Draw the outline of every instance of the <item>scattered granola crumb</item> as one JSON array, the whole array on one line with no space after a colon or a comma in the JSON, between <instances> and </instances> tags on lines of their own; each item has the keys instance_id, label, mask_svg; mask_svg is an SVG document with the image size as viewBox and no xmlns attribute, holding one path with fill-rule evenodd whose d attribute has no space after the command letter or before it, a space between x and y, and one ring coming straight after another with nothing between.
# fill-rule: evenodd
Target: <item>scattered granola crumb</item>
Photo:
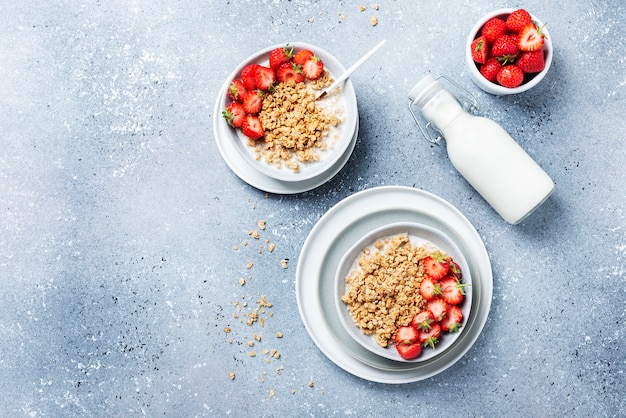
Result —
<instances>
[{"instance_id":1,"label":"scattered granola crumb","mask_svg":"<svg viewBox=\"0 0 626 418\"><path fill-rule=\"evenodd\" d=\"M376 16L372 16L370 20L370 24L373 26L376 26L378 22L378 20Z\"/></svg>"},{"instance_id":2,"label":"scattered granola crumb","mask_svg":"<svg viewBox=\"0 0 626 418\"><path fill-rule=\"evenodd\" d=\"M252 230L248 232L248 235L252 236L255 239L259 239L259 235L258 231L254 230Z\"/></svg>"},{"instance_id":3,"label":"scattered granola crumb","mask_svg":"<svg viewBox=\"0 0 626 418\"><path fill-rule=\"evenodd\" d=\"M235 374L234 372L230 372L229 375L230 379L233 380L235 379Z\"/></svg>"},{"instance_id":4,"label":"scattered granola crumb","mask_svg":"<svg viewBox=\"0 0 626 418\"><path fill-rule=\"evenodd\" d=\"M375 2L372 6L373 9L375 10L379 10L379 5L376 3Z\"/></svg>"},{"instance_id":5,"label":"scattered granola crumb","mask_svg":"<svg viewBox=\"0 0 626 418\"><path fill-rule=\"evenodd\" d=\"M276 373L277 375L281 375L283 370L286 368L282 365L280 366L276 369Z\"/></svg>"},{"instance_id":6,"label":"scattered granola crumb","mask_svg":"<svg viewBox=\"0 0 626 418\"><path fill-rule=\"evenodd\" d=\"M363 12L364 11L366 10L366 7L362 5L360 6L359 7L359 11Z\"/></svg>"},{"instance_id":7,"label":"scattered granola crumb","mask_svg":"<svg viewBox=\"0 0 626 418\"><path fill-rule=\"evenodd\" d=\"M258 221L258 226L261 230L265 230L266 228L266 221L262 219Z\"/></svg>"},{"instance_id":8,"label":"scattered granola crumb","mask_svg":"<svg viewBox=\"0 0 626 418\"><path fill-rule=\"evenodd\" d=\"M310 23L312 23L316 20L312 17L308 19L309 24Z\"/></svg>"},{"instance_id":9,"label":"scattered granola crumb","mask_svg":"<svg viewBox=\"0 0 626 418\"><path fill-rule=\"evenodd\" d=\"M314 383L312 379L311 378L308 382L308 386L310 387L314 387Z\"/></svg>"},{"instance_id":10,"label":"scattered granola crumb","mask_svg":"<svg viewBox=\"0 0 626 418\"><path fill-rule=\"evenodd\" d=\"M274 389L270 389L270 394L269 392L270 397L274 397L275 396L275 392Z\"/></svg>"},{"instance_id":11,"label":"scattered granola crumb","mask_svg":"<svg viewBox=\"0 0 626 418\"><path fill-rule=\"evenodd\" d=\"M247 354L251 357L256 357L256 352L252 351L251 351Z\"/></svg>"},{"instance_id":12,"label":"scattered granola crumb","mask_svg":"<svg viewBox=\"0 0 626 418\"><path fill-rule=\"evenodd\" d=\"M281 265L283 269L287 269L288 267L288 259L284 259L282 260L281 261Z\"/></svg>"},{"instance_id":13,"label":"scattered granola crumb","mask_svg":"<svg viewBox=\"0 0 626 418\"><path fill-rule=\"evenodd\" d=\"M254 345L254 341L250 340L247 342L247 344L249 347L253 347Z\"/></svg>"},{"instance_id":14,"label":"scattered granola crumb","mask_svg":"<svg viewBox=\"0 0 626 418\"><path fill-rule=\"evenodd\" d=\"M228 338L227 341L230 345L231 344L233 343L233 339L232 338Z\"/></svg>"},{"instance_id":15,"label":"scattered granola crumb","mask_svg":"<svg viewBox=\"0 0 626 418\"><path fill-rule=\"evenodd\" d=\"M264 349L263 352L264 355L267 355L269 353L269 349Z\"/></svg>"},{"instance_id":16,"label":"scattered granola crumb","mask_svg":"<svg viewBox=\"0 0 626 418\"><path fill-rule=\"evenodd\" d=\"M339 14L339 18L342 20L346 19L345 18L345 15L343 14Z\"/></svg>"},{"instance_id":17,"label":"scattered granola crumb","mask_svg":"<svg viewBox=\"0 0 626 418\"><path fill-rule=\"evenodd\" d=\"M247 246L248 244L248 243L245 239L242 243L243 246Z\"/></svg>"},{"instance_id":18,"label":"scattered granola crumb","mask_svg":"<svg viewBox=\"0 0 626 418\"><path fill-rule=\"evenodd\" d=\"M241 286L245 285L245 279L242 277L239 278L239 283Z\"/></svg>"},{"instance_id":19,"label":"scattered granola crumb","mask_svg":"<svg viewBox=\"0 0 626 418\"><path fill-rule=\"evenodd\" d=\"M296 392L296 390L292 388L291 391L292 394L295 394Z\"/></svg>"},{"instance_id":20,"label":"scattered granola crumb","mask_svg":"<svg viewBox=\"0 0 626 418\"><path fill-rule=\"evenodd\" d=\"M265 382L265 378L266 377L262 376L261 375L260 380L263 384Z\"/></svg>"},{"instance_id":21,"label":"scattered granola crumb","mask_svg":"<svg viewBox=\"0 0 626 418\"><path fill-rule=\"evenodd\" d=\"M225 333L230 333L231 331L232 330L228 327L224 327L224 329L223 329Z\"/></svg>"},{"instance_id":22,"label":"scattered granola crumb","mask_svg":"<svg viewBox=\"0 0 626 418\"><path fill-rule=\"evenodd\" d=\"M251 269L253 267L253 263L252 262L248 262L246 267L247 269Z\"/></svg>"},{"instance_id":23,"label":"scattered granola crumb","mask_svg":"<svg viewBox=\"0 0 626 418\"><path fill-rule=\"evenodd\" d=\"M273 252L276 246L274 245L276 244L270 243L269 243L267 247L267 248L269 252Z\"/></svg>"},{"instance_id":24,"label":"scattered granola crumb","mask_svg":"<svg viewBox=\"0 0 626 418\"><path fill-rule=\"evenodd\" d=\"M276 335L277 338L282 338L283 336L283 334L281 332L277 332Z\"/></svg>"},{"instance_id":25,"label":"scattered granola crumb","mask_svg":"<svg viewBox=\"0 0 626 418\"><path fill-rule=\"evenodd\" d=\"M259 342L261 341L261 336L257 334L254 334L254 339Z\"/></svg>"},{"instance_id":26,"label":"scattered granola crumb","mask_svg":"<svg viewBox=\"0 0 626 418\"><path fill-rule=\"evenodd\" d=\"M239 246L238 245L234 245L233 248L235 251L239 250Z\"/></svg>"}]
</instances>

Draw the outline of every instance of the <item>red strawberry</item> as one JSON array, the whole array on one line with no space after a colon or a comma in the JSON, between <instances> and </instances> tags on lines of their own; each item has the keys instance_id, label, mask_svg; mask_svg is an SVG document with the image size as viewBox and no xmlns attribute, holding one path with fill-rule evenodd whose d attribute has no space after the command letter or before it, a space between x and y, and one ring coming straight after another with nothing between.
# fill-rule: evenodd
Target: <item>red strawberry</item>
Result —
<instances>
[{"instance_id":1,"label":"red strawberry","mask_svg":"<svg viewBox=\"0 0 626 418\"><path fill-rule=\"evenodd\" d=\"M231 100L236 101L240 101L240 98L247 90L242 80L238 79L234 80L233 80L228 89L228 96Z\"/></svg>"},{"instance_id":2,"label":"red strawberry","mask_svg":"<svg viewBox=\"0 0 626 418\"><path fill-rule=\"evenodd\" d=\"M242 124L242 130L243 134L249 138L254 140L260 138L264 135L264 130L260 120L257 115L247 115L244 120Z\"/></svg>"},{"instance_id":3,"label":"red strawberry","mask_svg":"<svg viewBox=\"0 0 626 418\"><path fill-rule=\"evenodd\" d=\"M494 17L486 22L483 26L481 30L481 35L485 37L485 38L489 44L493 43L496 39L498 37L502 35L508 34L508 30L505 22L502 18Z\"/></svg>"},{"instance_id":4,"label":"red strawberry","mask_svg":"<svg viewBox=\"0 0 626 418\"><path fill-rule=\"evenodd\" d=\"M259 66L261 65L257 64L250 64L243 68L240 75L245 88L248 90L252 90L256 88L254 80L254 77Z\"/></svg>"},{"instance_id":5,"label":"red strawberry","mask_svg":"<svg viewBox=\"0 0 626 418\"><path fill-rule=\"evenodd\" d=\"M521 31L528 23L532 23L532 18L530 14L524 9L517 9L508 16L506 20L506 25L509 31L516 33Z\"/></svg>"},{"instance_id":6,"label":"red strawberry","mask_svg":"<svg viewBox=\"0 0 626 418\"><path fill-rule=\"evenodd\" d=\"M313 55L313 56L302 64L302 70L306 78L310 80L315 80L319 78L322 73L324 66L323 61L317 56Z\"/></svg>"},{"instance_id":7,"label":"red strawberry","mask_svg":"<svg viewBox=\"0 0 626 418\"><path fill-rule=\"evenodd\" d=\"M290 62L285 62L278 68L277 73L277 80L281 83L285 83L291 80L297 83L304 82L304 76L299 66L296 65Z\"/></svg>"},{"instance_id":8,"label":"red strawberry","mask_svg":"<svg viewBox=\"0 0 626 418\"><path fill-rule=\"evenodd\" d=\"M411 325L416 329L420 331L424 331L430 329L431 325L435 322L435 318L433 313L429 310L426 309L416 314L412 320Z\"/></svg>"},{"instance_id":9,"label":"red strawberry","mask_svg":"<svg viewBox=\"0 0 626 418\"><path fill-rule=\"evenodd\" d=\"M311 51L307 49L304 49L299 51L295 54L293 58L293 62L298 65L302 65L314 55L315 54Z\"/></svg>"},{"instance_id":10,"label":"red strawberry","mask_svg":"<svg viewBox=\"0 0 626 418\"><path fill-rule=\"evenodd\" d=\"M520 54L518 47L517 37L512 35L504 35L497 37L491 48L491 55L496 58L504 65L514 62Z\"/></svg>"},{"instance_id":11,"label":"red strawberry","mask_svg":"<svg viewBox=\"0 0 626 418\"><path fill-rule=\"evenodd\" d=\"M458 263L452 260L450 261L449 270L449 274L454 277L458 280L460 281L462 278L462 272L460 267Z\"/></svg>"},{"instance_id":12,"label":"red strawberry","mask_svg":"<svg viewBox=\"0 0 626 418\"><path fill-rule=\"evenodd\" d=\"M436 298L431 301L428 301L426 305L426 309L430 310L433 314L436 321L441 321L445 317L448 304L444 300L440 298Z\"/></svg>"},{"instance_id":13,"label":"red strawberry","mask_svg":"<svg viewBox=\"0 0 626 418\"><path fill-rule=\"evenodd\" d=\"M264 91L269 89L273 85L276 80L276 74L271 68L263 66L259 66L254 76L254 82L257 89Z\"/></svg>"},{"instance_id":14,"label":"red strawberry","mask_svg":"<svg viewBox=\"0 0 626 418\"><path fill-rule=\"evenodd\" d=\"M524 73L537 73L542 71L545 66L544 53L541 49L537 51L533 51L523 52L516 64Z\"/></svg>"},{"instance_id":15,"label":"red strawberry","mask_svg":"<svg viewBox=\"0 0 626 418\"><path fill-rule=\"evenodd\" d=\"M515 65L507 65L502 67L497 76L497 80L500 85L510 88L514 88L522 84L524 77L524 73L520 68Z\"/></svg>"},{"instance_id":16,"label":"red strawberry","mask_svg":"<svg viewBox=\"0 0 626 418\"><path fill-rule=\"evenodd\" d=\"M243 107L248 114L252 114L256 115L260 112L262 108L263 100L260 94L257 90L253 90L245 93L242 98L242 103Z\"/></svg>"},{"instance_id":17,"label":"red strawberry","mask_svg":"<svg viewBox=\"0 0 626 418\"><path fill-rule=\"evenodd\" d=\"M523 51L535 51L539 50L543 47L544 41L544 36L540 29L537 29L534 23L530 23L523 28L519 33L518 38L518 48Z\"/></svg>"},{"instance_id":18,"label":"red strawberry","mask_svg":"<svg viewBox=\"0 0 626 418\"><path fill-rule=\"evenodd\" d=\"M477 63L481 64L485 64L489 56L489 50L487 42L484 36L480 36L473 41L471 45L471 51L473 60Z\"/></svg>"},{"instance_id":19,"label":"red strawberry","mask_svg":"<svg viewBox=\"0 0 626 418\"><path fill-rule=\"evenodd\" d=\"M418 341L420 335L418 331L414 327L410 326L401 326L396 332L394 338L397 344L412 344Z\"/></svg>"},{"instance_id":20,"label":"red strawberry","mask_svg":"<svg viewBox=\"0 0 626 418\"><path fill-rule=\"evenodd\" d=\"M437 323L433 323L428 331L420 331L419 336L419 341L425 346L429 346L433 349L435 348L435 344L437 344L441 333L441 326Z\"/></svg>"},{"instance_id":21,"label":"red strawberry","mask_svg":"<svg viewBox=\"0 0 626 418\"><path fill-rule=\"evenodd\" d=\"M396 345L396 348L401 357L407 360L410 360L418 357L421 353L422 349L422 344L418 343L408 344L400 344Z\"/></svg>"},{"instance_id":22,"label":"red strawberry","mask_svg":"<svg viewBox=\"0 0 626 418\"><path fill-rule=\"evenodd\" d=\"M440 326L443 331L456 332L460 331L460 328L462 325L463 314L461 309L455 305L450 305L447 310L445 318L440 322Z\"/></svg>"},{"instance_id":23,"label":"red strawberry","mask_svg":"<svg viewBox=\"0 0 626 418\"><path fill-rule=\"evenodd\" d=\"M492 57L488 59L484 65L480 66L479 71L488 81L492 82L496 82L497 73L498 73L502 66L502 65L497 59Z\"/></svg>"},{"instance_id":24,"label":"red strawberry","mask_svg":"<svg viewBox=\"0 0 626 418\"><path fill-rule=\"evenodd\" d=\"M446 301L449 305L456 305L460 303L463 299L465 293L463 288L465 285L461 284L457 279L451 276L447 276L440 281L441 291L441 298Z\"/></svg>"},{"instance_id":25,"label":"red strawberry","mask_svg":"<svg viewBox=\"0 0 626 418\"><path fill-rule=\"evenodd\" d=\"M270 52L269 59L269 64L271 69L275 71L283 64L290 61L293 55L294 48L291 46L290 50L288 45L284 47L276 48Z\"/></svg>"},{"instance_id":26,"label":"red strawberry","mask_svg":"<svg viewBox=\"0 0 626 418\"><path fill-rule=\"evenodd\" d=\"M431 300L438 296L441 292L441 289L438 283L428 276L425 276L420 283L419 288L420 295L426 300Z\"/></svg>"},{"instance_id":27,"label":"red strawberry","mask_svg":"<svg viewBox=\"0 0 626 418\"><path fill-rule=\"evenodd\" d=\"M246 112L243 106L240 102L231 102L222 113L223 116L230 125L236 128L241 127L246 115Z\"/></svg>"},{"instance_id":28,"label":"red strawberry","mask_svg":"<svg viewBox=\"0 0 626 418\"><path fill-rule=\"evenodd\" d=\"M436 254L431 256L426 256L422 261L424 269L425 274L431 278L431 279L436 281L446 276L448 272L449 268L449 262L441 255Z\"/></svg>"}]
</instances>

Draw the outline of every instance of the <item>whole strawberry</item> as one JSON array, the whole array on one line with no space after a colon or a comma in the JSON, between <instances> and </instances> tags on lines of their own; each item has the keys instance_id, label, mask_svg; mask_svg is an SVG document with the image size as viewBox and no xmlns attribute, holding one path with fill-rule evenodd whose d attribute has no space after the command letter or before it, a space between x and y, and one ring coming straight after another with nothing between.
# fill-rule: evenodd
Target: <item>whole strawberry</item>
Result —
<instances>
[{"instance_id":1,"label":"whole strawberry","mask_svg":"<svg viewBox=\"0 0 626 418\"><path fill-rule=\"evenodd\" d=\"M496 77L502 66L502 65L497 59L492 57L487 60L484 65L480 66L479 71L488 81L492 82L496 82Z\"/></svg>"},{"instance_id":2,"label":"whole strawberry","mask_svg":"<svg viewBox=\"0 0 626 418\"><path fill-rule=\"evenodd\" d=\"M486 40L484 36L480 36L473 41L471 45L472 57L475 62L479 64L485 64L489 56L489 47Z\"/></svg>"},{"instance_id":3,"label":"whole strawberry","mask_svg":"<svg viewBox=\"0 0 626 418\"><path fill-rule=\"evenodd\" d=\"M508 16L506 20L506 26L510 32L517 33L521 31L527 24L532 23L532 18L530 14L524 9L517 9Z\"/></svg>"},{"instance_id":4,"label":"whole strawberry","mask_svg":"<svg viewBox=\"0 0 626 418\"><path fill-rule=\"evenodd\" d=\"M485 37L485 38L489 44L493 43L499 36L503 35L508 34L506 23L502 18L494 17L486 22L483 26L481 30L481 35Z\"/></svg>"},{"instance_id":5,"label":"whole strawberry","mask_svg":"<svg viewBox=\"0 0 626 418\"><path fill-rule=\"evenodd\" d=\"M497 37L492 46L491 55L500 61L504 65L514 62L518 57L520 53L518 46L518 37L511 35L502 35Z\"/></svg>"},{"instance_id":6,"label":"whole strawberry","mask_svg":"<svg viewBox=\"0 0 626 418\"><path fill-rule=\"evenodd\" d=\"M525 73L538 73L542 71L545 67L545 63L544 52L541 50L537 51L523 52L516 64Z\"/></svg>"},{"instance_id":7,"label":"whole strawberry","mask_svg":"<svg viewBox=\"0 0 626 418\"><path fill-rule=\"evenodd\" d=\"M289 48L288 44L287 46L283 47L276 48L271 51L269 56L269 60L270 68L275 71L283 64L290 61L293 56L294 47Z\"/></svg>"},{"instance_id":8,"label":"whole strawberry","mask_svg":"<svg viewBox=\"0 0 626 418\"><path fill-rule=\"evenodd\" d=\"M497 75L497 80L499 84L505 87L509 88L513 88L517 87L523 83L524 77L524 73L518 66L514 65L507 65L503 66Z\"/></svg>"}]
</instances>

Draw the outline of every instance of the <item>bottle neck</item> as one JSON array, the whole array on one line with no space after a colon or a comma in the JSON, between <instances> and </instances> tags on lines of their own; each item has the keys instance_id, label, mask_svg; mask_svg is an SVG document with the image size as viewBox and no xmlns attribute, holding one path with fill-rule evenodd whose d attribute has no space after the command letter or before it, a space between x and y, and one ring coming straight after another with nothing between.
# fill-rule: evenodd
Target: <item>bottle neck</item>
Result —
<instances>
[{"instance_id":1,"label":"bottle neck","mask_svg":"<svg viewBox=\"0 0 626 418\"><path fill-rule=\"evenodd\" d=\"M462 115L468 115L454 96L447 91L439 82L430 76L426 76L420 83L414 87L410 94L414 105L419 108L426 119L437 129L445 135L445 129L455 119Z\"/></svg>"}]
</instances>

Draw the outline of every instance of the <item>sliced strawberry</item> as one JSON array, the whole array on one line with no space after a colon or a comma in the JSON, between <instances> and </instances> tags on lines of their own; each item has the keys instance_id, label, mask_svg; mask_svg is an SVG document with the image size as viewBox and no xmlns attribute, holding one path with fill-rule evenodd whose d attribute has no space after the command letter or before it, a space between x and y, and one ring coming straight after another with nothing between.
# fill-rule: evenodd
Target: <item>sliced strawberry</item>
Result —
<instances>
[{"instance_id":1,"label":"sliced strawberry","mask_svg":"<svg viewBox=\"0 0 626 418\"><path fill-rule=\"evenodd\" d=\"M290 80L295 83L299 83L304 82L304 76L300 67L290 62L284 62L278 69L276 74L278 82L285 83Z\"/></svg>"},{"instance_id":2,"label":"sliced strawberry","mask_svg":"<svg viewBox=\"0 0 626 418\"><path fill-rule=\"evenodd\" d=\"M315 80L319 78L322 73L324 69L324 65L322 60L318 56L313 55L313 56L302 64L302 70L306 78L310 80Z\"/></svg>"},{"instance_id":3,"label":"sliced strawberry","mask_svg":"<svg viewBox=\"0 0 626 418\"><path fill-rule=\"evenodd\" d=\"M254 76L254 82L257 89L264 91L269 89L273 85L276 80L276 74L271 68L263 66L259 66Z\"/></svg>"},{"instance_id":4,"label":"sliced strawberry","mask_svg":"<svg viewBox=\"0 0 626 418\"><path fill-rule=\"evenodd\" d=\"M449 275L453 276L454 277L460 281L462 278L462 272L460 267L458 263L452 260L450 260L449 267Z\"/></svg>"},{"instance_id":5,"label":"sliced strawberry","mask_svg":"<svg viewBox=\"0 0 626 418\"><path fill-rule=\"evenodd\" d=\"M414 327L410 326L401 326L396 332L394 338L397 344L412 344L418 341L420 335L418 331Z\"/></svg>"},{"instance_id":6,"label":"sliced strawberry","mask_svg":"<svg viewBox=\"0 0 626 418\"><path fill-rule=\"evenodd\" d=\"M293 62L298 65L302 65L314 55L315 54L311 51L307 49L302 49L295 54L293 58Z\"/></svg>"},{"instance_id":7,"label":"sliced strawberry","mask_svg":"<svg viewBox=\"0 0 626 418\"><path fill-rule=\"evenodd\" d=\"M261 66L258 64L250 64L243 68L240 75L245 88L248 90L253 90L256 88L254 79L257 69Z\"/></svg>"},{"instance_id":8,"label":"sliced strawberry","mask_svg":"<svg viewBox=\"0 0 626 418\"><path fill-rule=\"evenodd\" d=\"M428 301L426 305L426 309L430 310L433 314L437 322L442 320L445 316L448 305L444 300L440 298L436 298L431 301Z\"/></svg>"},{"instance_id":9,"label":"sliced strawberry","mask_svg":"<svg viewBox=\"0 0 626 418\"><path fill-rule=\"evenodd\" d=\"M497 38L492 45L491 50L491 56L499 60L503 65L514 62L516 60L520 53L518 46L517 37L512 35L502 35Z\"/></svg>"},{"instance_id":10,"label":"sliced strawberry","mask_svg":"<svg viewBox=\"0 0 626 418\"><path fill-rule=\"evenodd\" d=\"M467 285L461 284L455 277L447 276L439 282L441 287L441 298L446 301L449 305L457 305L463 300L465 292L463 287Z\"/></svg>"},{"instance_id":11,"label":"sliced strawberry","mask_svg":"<svg viewBox=\"0 0 626 418\"><path fill-rule=\"evenodd\" d=\"M425 346L430 346L433 350L438 342L441 332L441 326L437 323L433 323L428 331L420 331L419 336L419 341Z\"/></svg>"},{"instance_id":12,"label":"sliced strawberry","mask_svg":"<svg viewBox=\"0 0 626 418\"><path fill-rule=\"evenodd\" d=\"M275 71L284 63L289 62L293 56L293 49L294 51L293 45L290 49L288 45L284 47L276 48L270 52L269 59L269 64L271 69Z\"/></svg>"},{"instance_id":13,"label":"sliced strawberry","mask_svg":"<svg viewBox=\"0 0 626 418\"><path fill-rule=\"evenodd\" d=\"M502 18L494 17L486 22L483 26L481 30L481 35L485 37L485 38L489 44L493 43L496 39L498 37L502 35L508 34L506 23Z\"/></svg>"},{"instance_id":14,"label":"sliced strawberry","mask_svg":"<svg viewBox=\"0 0 626 418\"><path fill-rule=\"evenodd\" d=\"M236 101L240 101L240 98L247 90L244 85L243 81L240 79L236 79L231 82L231 83L228 89L228 96L231 100Z\"/></svg>"},{"instance_id":15,"label":"sliced strawberry","mask_svg":"<svg viewBox=\"0 0 626 418\"><path fill-rule=\"evenodd\" d=\"M419 288L420 295L426 300L431 300L437 297L441 292L441 288L438 283L429 276L425 276L420 283Z\"/></svg>"},{"instance_id":16,"label":"sliced strawberry","mask_svg":"<svg viewBox=\"0 0 626 418\"><path fill-rule=\"evenodd\" d=\"M429 330L431 326L435 321L434 315L431 311L426 309L420 312L414 316L411 323L412 327L420 331L424 331Z\"/></svg>"},{"instance_id":17,"label":"sliced strawberry","mask_svg":"<svg viewBox=\"0 0 626 418\"><path fill-rule=\"evenodd\" d=\"M522 51L535 51L539 50L543 47L544 41L544 36L540 29L537 28L534 23L530 23L525 26L519 33L517 40L517 44L518 48Z\"/></svg>"},{"instance_id":18,"label":"sliced strawberry","mask_svg":"<svg viewBox=\"0 0 626 418\"><path fill-rule=\"evenodd\" d=\"M505 87L512 88L517 87L522 84L524 77L524 73L518 66L514 65L507 65L502 67L497 76L497 80L499 84Z\"/></svg>"},{"instance_id":19,"label":"sliced strawberry","mask_svg":"<svg viewBox=\"0 0 626 418\"><path fill-rule=\"evenodd\" d=\"M480 66L479 71L488 81L492 82L496 82L497 75L502 66L502 64L496 58L490 57L484 65ZM450 267L452 270L452 265Z\"/></svg>"},{"instance_id":20,"label":"sliced strawberry","mask_svg":"<svg viewBox=\"0 0 626 418\"><path fill-rule=\"evenodd\" d=\"M245 93L242 98L242 104L244 108L247 113L256 115L260 112L262 108L263 100L260 93L256 90L252 90Z\"/></svg>"},{"instance_id":21,"label":"sliced strawberry","mask_svg":"<svg viewBox=\"0 0 626 418\"><path fill-rule=\"evenodd\" d=\"M422 348L422 344L418 342L411 344L397 344L396 349L402 358L409 360L417 358L421 354Z\"/></svg>"},{"instance_id":22,"label":"sliced strawberry","mask_svg":"<svg viewBox=\"0 0 626 418\"><path fill-rule=\"evenodd\" d=\"M241 127L246 115L246 112L242 104L238 102L231 102L222 113L223 116L230 125L236 128Z\"/></svg>"},{"instance_id":23,"label":"sliced strawberry","mask_svg":"<svg viewBox=\"0 0 626 418\"><path fill-rule=\"evenodd\" d=\"M489 49L488 44L484 36L480 36L473 41L471 45L471 52L473 60L477 63L481 64L485 64L489 56Z\"/></svg>"},{"instance_id":24,"label":"sliced strawberry","mask_svg":"<svg viewBox=\"0 0 626 418\"><path fill-rule=\"evenodd\" d=\"M506 20L506 25L509 31L515 33L520 32L528 23L532 23L532 18L530 14L524 9L517 9L508 16Z\"/></svg>"},{"instance_id":25,"label":"sliced strawberry","mask_svg":"<svg viewBox=\"0 0 626 418\"><path fill-rule=\"evenodd\" d=\"M523 52L518 60L516 64L524 73L537 73L542 71L545 67L545 62L544 53L542 50Z\"/></svg>"},{"instance_id":26,"label":"sliced strawberry","mask_svg":"<svg viewBox=\"0 0 626 418\"><path fill-rule=\"evenodd\" d=\"M244 135L251 139L255 140L261 138L264 134L264 130L260 120L258 116L249 114L245 118L242 124L242 131Z\"/></svg>"},{"instance_id":27,"label":"sliced strawberry","mask_svg":"<svg viewBox=\"0 0 626 418\"><path fill-rule=\"evenodd\" d=\"M449 262L445 259L443 255L439 254L433 254L433 255L424 257L422 261L424 270L424 273L432 279L436 281L446 276L448 272L449 268Z\"/></svg>"},{"instance_id":28,"label":"sliced strawberry","mask_svg":"<svg viewBox=\"0 0 626 418\"><path fill-rule=\"evenodd\" d=\"M450 305L446 311L446 315L442 321L440 321L440 326L443 331L455 332L459 332L462 325L463 314L461 309L455 305Z\"/></svg>"}]
</instances>

